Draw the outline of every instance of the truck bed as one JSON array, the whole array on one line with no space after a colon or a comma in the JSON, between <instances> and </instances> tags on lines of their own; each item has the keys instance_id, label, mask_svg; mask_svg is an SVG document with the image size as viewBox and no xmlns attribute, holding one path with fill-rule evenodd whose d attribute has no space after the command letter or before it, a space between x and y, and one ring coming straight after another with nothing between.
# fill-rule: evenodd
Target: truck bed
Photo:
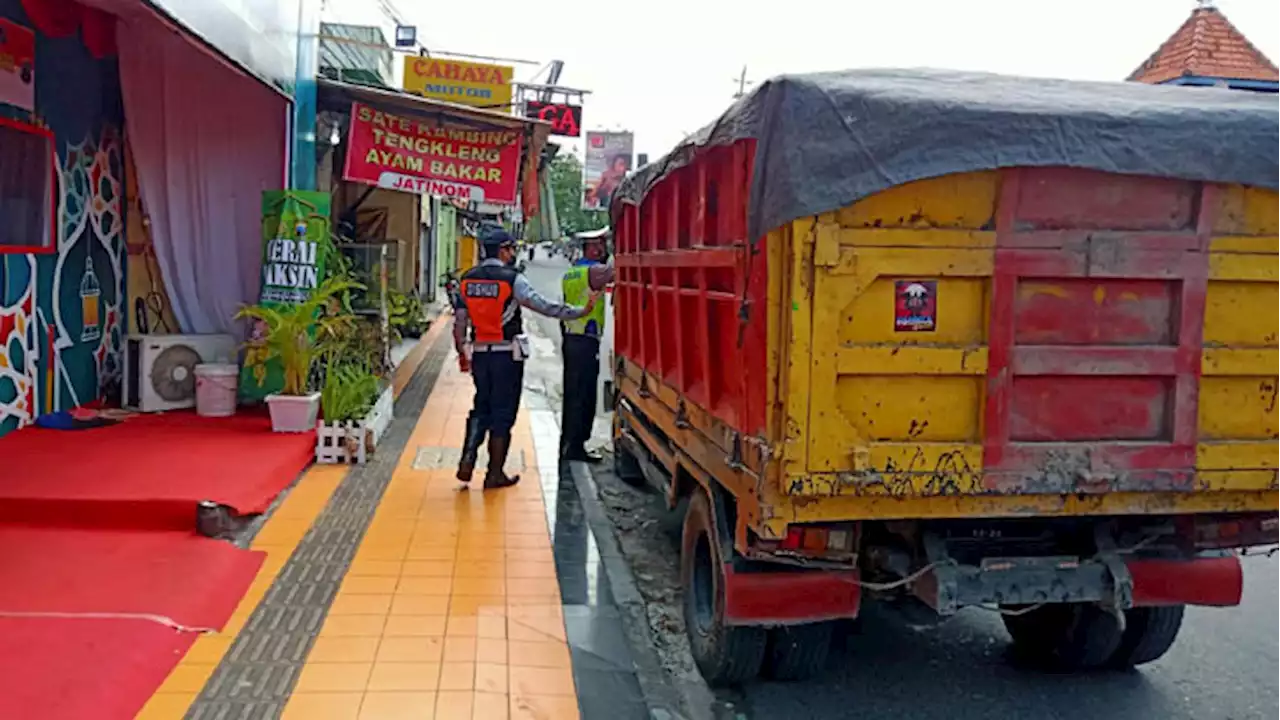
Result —
<instances>
[{"instance_id":1,"label":"truck bed","mask_svg":"<svg viewBox=\"0 0 1280 720\"><path fill-rule=\"evenodd\" d=\"M1062 168L1015 168L943 176L897 186L839 210L785 224L757 243L746 243L742 208L753 146L744 142L715 150L657 184L645 201L646 222L628 205L618 227L617 388L669 450L732 489L747 523L762 538L780 537L788 523L869 519L1161 514L1275 510L1277 506L1277 194L1271 190ZM915 315L903 302L912 284L924 287L929 298Z\"/></svg>"}]
</instances>

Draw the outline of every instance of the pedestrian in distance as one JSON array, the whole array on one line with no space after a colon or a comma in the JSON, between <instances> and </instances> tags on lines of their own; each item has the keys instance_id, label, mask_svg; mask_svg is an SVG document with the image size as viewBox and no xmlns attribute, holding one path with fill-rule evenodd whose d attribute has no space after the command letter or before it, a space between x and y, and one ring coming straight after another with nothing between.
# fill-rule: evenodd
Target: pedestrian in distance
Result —
<instances>
[{"instance_id":1,"label":"pedestrian in distance","mask_svg":"<svg viewBox=\"0 0 1280 720\"><path fill-rule=\"evenodd\" d=\"M462 483L472 480L480 446L488 435L489 464L484 481L484 490L513 486L520 477L506 475L504 469L520 401L525 361L530 353L528 340L523 331L521 309L526 308L534 312L563 321L572 321L592 313L599 295L589 293L578 306L559 303L540 295L525 277L512 267L517 257L517 246L510 234L499 227L481 231L480 240L486 258L462 277L459 289L461 304L455 311L453 333L461 371L471 373L475 387L473 409L468 418L457 477Z\"/></svg>"},{"instance_id":2,"label":"pedestrian in distance","mask_svg":"<svg viewBox=\"0 0 1280 720\"><path fill-rule=\"evenodd\" d=\"M606 319L606 303L596 303L589 312L580 318L563 321L561 325L563 340L563 401L561 459L594 463L601 461L600 456L586 449L586 442L590 439L598 396L597 385L600 369L600 345ZM565 302L571 304L585 304L589 298L596 296L614 281L613 263L606 264L608 253L605 237L583 239L582 255L562 277L562 289Z\"/></svg>"}]
</instances>

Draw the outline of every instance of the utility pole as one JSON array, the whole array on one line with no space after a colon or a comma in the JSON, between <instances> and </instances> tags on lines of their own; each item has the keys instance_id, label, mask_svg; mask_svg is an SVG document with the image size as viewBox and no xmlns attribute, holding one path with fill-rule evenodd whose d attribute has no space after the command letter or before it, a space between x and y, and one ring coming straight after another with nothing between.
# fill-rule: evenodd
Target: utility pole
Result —
<instances>
[{"instance_id":1,"label":"utility pole","mask_svg":"<svg viewBox=\"0 0 1280 720\"><path fill-rule=\"evenodd\" d=\"M746 80L747 68L744 64L739 77L734 80L738 85L738 91L733 95L733 99L736 100L744 96L746 87L754 82Z\"/></svg>"}]
</instances>

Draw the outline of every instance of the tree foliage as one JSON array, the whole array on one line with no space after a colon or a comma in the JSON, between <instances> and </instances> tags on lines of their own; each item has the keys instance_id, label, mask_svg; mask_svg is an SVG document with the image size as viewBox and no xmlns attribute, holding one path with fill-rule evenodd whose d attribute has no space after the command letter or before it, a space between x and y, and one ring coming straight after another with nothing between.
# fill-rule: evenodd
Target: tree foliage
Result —
<instances>
[{"instance_id":1,"label":"tree foliage","mask_svg":"<svg viewBox=\"0 0 1280 720\"><path fill-rule=\"evenodd\" d=\"M581 161L571 154L566 153L556 156L552 161L549 172L551 185L562 234L567 237L575 233L593 230L605 227L608 223L608 213L603 211L584 211L581 206L582 196L583 167Z\"/></svg>"}]
</instances>

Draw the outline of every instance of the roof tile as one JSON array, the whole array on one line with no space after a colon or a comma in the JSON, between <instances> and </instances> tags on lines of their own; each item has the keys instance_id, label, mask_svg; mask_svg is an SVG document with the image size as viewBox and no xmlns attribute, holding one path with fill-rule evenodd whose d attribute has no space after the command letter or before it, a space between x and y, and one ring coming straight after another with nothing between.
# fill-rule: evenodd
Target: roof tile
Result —
<instances>
[{"instance_id":1,"label":"roof tile","mask_svg":"<svg viewBox=\"0 0 1280 720\"><path fill-rule=\"evenodd\" d=\"M1180 28L1137 69L1129 76L1128 80L1154 84L1162 83L1182 76L1192 76L1238 80L1279 81L1280 75L1276 65L1257 49L1215 7L1203 5L1195 10Z\"/></svg>"}]
</instances>

